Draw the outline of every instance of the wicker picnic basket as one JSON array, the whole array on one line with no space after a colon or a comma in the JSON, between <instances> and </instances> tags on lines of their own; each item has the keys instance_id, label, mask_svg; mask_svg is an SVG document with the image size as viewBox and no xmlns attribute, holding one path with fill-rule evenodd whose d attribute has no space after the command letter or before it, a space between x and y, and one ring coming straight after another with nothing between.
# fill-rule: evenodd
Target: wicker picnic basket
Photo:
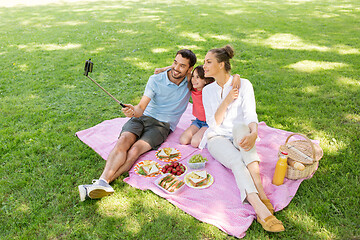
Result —
<instances>
[{"instance_id":1,"label":"wicker picnic basket","mask_svg":"<svg viewBox=\"0 0 360 240\"><path fill-rule=\"evenodd\" d=\"M323 157L323 151L320 146L312 142L309 138L302 134L298 133L294 133L289 135L285 142L285 144L280 146L280 152L288 152L288 158L301 163L304 164L305 168L304 170L300 171L289 165L287 169L286 178L295 180L298 179L305 178L309 176L315 172L319 164L319 160ZM299 140L289 141L291 137L295 136L298 135L302 137L306 140Z\"/></svg>"}]
</instances>

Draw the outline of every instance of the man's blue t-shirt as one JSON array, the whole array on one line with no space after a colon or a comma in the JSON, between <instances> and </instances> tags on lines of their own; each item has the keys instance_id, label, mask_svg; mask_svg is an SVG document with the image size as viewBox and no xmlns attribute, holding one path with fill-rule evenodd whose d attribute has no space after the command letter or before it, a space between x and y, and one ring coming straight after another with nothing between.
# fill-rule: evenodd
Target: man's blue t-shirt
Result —
<instances>
[{"instance_id":1,"label":"man's blue t-shirt","mask_svg":"<svg viewBox=\"0 0 360 240\"><path fill-rule=\"evenodd\" d=\"M162 122L166 122L170 123L170 129L174 131L182 115L186 109L190 96L190 92L187 86L187 77L179 84L179 86L170 81L166 73L170 70L163 72L159 74L152 75L149 79L146 86L145 90L144 95L151 99L143 114L154 118Z\"/></svg>"}]
</instances>

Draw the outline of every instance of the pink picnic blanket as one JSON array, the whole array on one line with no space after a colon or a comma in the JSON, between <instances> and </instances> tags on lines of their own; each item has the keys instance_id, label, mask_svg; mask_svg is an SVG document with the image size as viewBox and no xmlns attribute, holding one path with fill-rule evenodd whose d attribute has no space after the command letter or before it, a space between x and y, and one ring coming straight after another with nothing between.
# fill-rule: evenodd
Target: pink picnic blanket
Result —
<instances>
[{"instance_id":1,"label":"pink picnic blanket","mask_svg":"<svg viewBox=\"0 0 360 240\"><path fill-rule=\"evenodd\" d=\"M232 172L224 167L218 162L212 158L207 149L200 150L189 146L179 145L179 139L180 135L191 123L194 118L191 113L192 105L189 104L176 129L160 147L173 147L180 150L182 156L179 161L183 164L187 165L187 160L194 154L201 154L209 160L206 164L206 169L214 178L214 182L209 188L203 189L195 189L185 186L180 193L172 195L166 193L157 187L154 182L157 178L146 178L135 173L133 167L129 172L129 177L125 178L124 181L134 187L143 190L150 189L156 194L164 198L184 211L201 221L212 224L227 233L240 238L244 237L247 230L255 218L255 211L251 205L241 203L240 193L235 182ZM264 122L260 122L258 127L258 131L260 140L256 144L257 150L261 160L260 167L260 171L265 192L272 203L276 211L283 209L290 203L303 179L297 180L290 180L285 178L284 184L280 186L276 186L271 183L276 163L278 159L277 155L280 145L284 143L286 139L291 133L286 131L268 127ZM110 152L114 146L123 125L129 119L125 118L117 118L112 120L108 120L88 129L76 133L79 139L96 151L100 156L106 160ZM145 160L152 160L157 162L161 165L167 164L156 159L154 150L142 155L137 162ZM187 172L191 171L189 167Z\"/></svg>"}]
</instances>

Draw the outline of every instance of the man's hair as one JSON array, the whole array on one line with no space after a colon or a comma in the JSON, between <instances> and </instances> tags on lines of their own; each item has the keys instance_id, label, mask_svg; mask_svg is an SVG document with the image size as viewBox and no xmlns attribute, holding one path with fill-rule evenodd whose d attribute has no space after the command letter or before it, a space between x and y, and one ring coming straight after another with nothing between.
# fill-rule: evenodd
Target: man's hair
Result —
<instances>
[{"instance_id":1,"label":"man's hair","mask_svg":"<svg viewBox=\"0 0 360 240\"><path fill-rule=\"evenodd\" d=\"M179 53L183 58L189 59L189 63L190 67L192 67L196 64L197 60L196 55L190 50L186 49L182 49L177 52L176 57Z\"/></svg>"}]
</instances>

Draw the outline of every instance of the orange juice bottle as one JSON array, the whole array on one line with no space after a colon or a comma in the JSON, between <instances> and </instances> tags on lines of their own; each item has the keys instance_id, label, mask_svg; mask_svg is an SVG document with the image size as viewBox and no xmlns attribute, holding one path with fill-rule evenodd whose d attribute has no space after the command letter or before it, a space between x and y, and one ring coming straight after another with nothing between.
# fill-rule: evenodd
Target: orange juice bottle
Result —
<instances>
[{"instance_id":1,"label":"orange juice bottle","mask_svg":"<svg viewBox=\"0 0 360 240\"><path fill-rule=\"evenodd\" d=\"M272 183L275 185L279 185L278 186L283 184L287 169L287 161L288 153L284 152L281 152L279 159L276 165L274 174Z\"/></svg>"}]
</instances>

